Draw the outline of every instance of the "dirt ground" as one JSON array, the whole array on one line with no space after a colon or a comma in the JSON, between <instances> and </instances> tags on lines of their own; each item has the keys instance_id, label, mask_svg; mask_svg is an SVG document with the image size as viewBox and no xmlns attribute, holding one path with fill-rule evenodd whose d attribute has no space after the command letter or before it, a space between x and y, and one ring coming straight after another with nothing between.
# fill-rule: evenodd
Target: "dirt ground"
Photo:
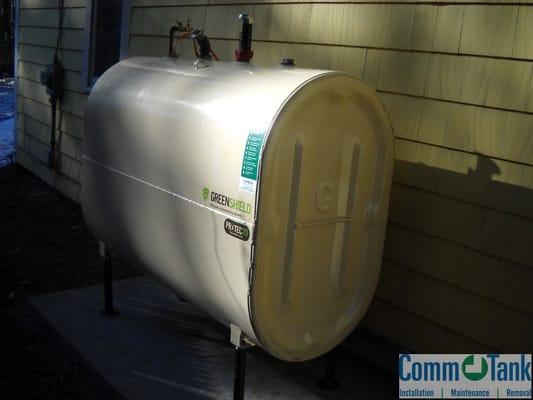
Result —
<instances>
[{"instance_id":1,"label":"dirt ground","mask_svg":"<svg viewBox=\"0 0 533 400\"><path fill-rule=\"evenodd\" d=\"M96 396L87 375L74 363L69 361L49 342L30 326L27 309L27 300L31 296L102 283L102 266L97 249L97 243L85 227L80 207L17 165L0 168L0 399L16 399L90 399ZM114 275L116 279L137 275L137 271L115 259L114 264Z\"/></svg>"}]
</instances>

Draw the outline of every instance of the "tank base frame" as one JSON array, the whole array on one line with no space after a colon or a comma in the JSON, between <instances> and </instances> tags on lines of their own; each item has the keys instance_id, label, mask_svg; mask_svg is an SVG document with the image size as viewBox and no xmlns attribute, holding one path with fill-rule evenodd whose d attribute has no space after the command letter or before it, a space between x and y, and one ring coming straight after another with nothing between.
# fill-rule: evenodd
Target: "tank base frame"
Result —
<instances>
[{"instance_id":1,"label":"tank base frame","mask_svg":"<svg viewBox=\"0 0 533 400\"><path fill-rule=\"evenodd\" d=\"M230 323L230 341L234 348L235 360L234 375L233 400L244 400L247 360L247 352L252 348L256 346L251 339L246 336L239 327ZM112 254L110 248L103 242L99 242L99 253L103 260L104 278L103 302L104 306L101 313L107 317L117 317L120 313L114 308L113 287L112 260ZM335 378L337 351L337 347L326 355L326 364L324 377L318 381L320 387L327 390L334 390L338 388L339 384Z\"/></svg>"}]
</instances>

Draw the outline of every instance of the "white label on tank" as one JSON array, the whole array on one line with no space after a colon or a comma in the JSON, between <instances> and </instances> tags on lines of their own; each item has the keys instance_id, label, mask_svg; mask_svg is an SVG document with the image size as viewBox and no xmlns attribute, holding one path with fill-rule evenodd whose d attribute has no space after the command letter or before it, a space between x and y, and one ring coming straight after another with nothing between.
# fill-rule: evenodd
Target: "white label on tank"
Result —
<instances>
[{"instance_id":1,"label":"white label on tank","mask_svg":"<svg viewBox=\"0 0 533 400\"><path fill-rule=\"evenodd\" d=\"M239 189L251 193L255 193L257 185L257 181L259 162L261 152L264 138L264 131L260 130L250 130L244 150L239 185Z\"/></svg>"}]
</instances>

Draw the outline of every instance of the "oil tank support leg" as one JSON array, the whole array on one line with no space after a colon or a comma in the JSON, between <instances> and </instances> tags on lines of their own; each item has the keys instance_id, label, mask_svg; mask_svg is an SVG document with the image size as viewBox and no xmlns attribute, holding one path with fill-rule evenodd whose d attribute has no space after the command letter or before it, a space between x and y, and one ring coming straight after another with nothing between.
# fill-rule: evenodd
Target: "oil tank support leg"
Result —
<instances>
[{"instance_id":1,"label":"oil tank support leg","mask_svg":"<svg viewBox=\"0 0 533 400\"><path fill-rule=\"evenodd\" d=\"M245 386L247 350L254 346L254 345L237 326L230 324L231 334L230 340L234 347L235 355L234 385L234 391L233 400L243 400L244 398Z\"/></svg>"},{"instance_id":2,"label":"oil tank support leg","mask_svg":"<svg viewBox=\"0 0 533 400\"><path fill-rule=\"evenodd\" d=\"M325 373L323 378L319 380L319 386L324 389L330 390L334 390L338 388L340 384L335 378L336 371L337 357L338 348L335 348L326 355L325 360L326 363L325 368Z\"/></svg>"},{"instance_id":3,"label":"oil tank support leg","mask_svg":"<svg viewBox=\"0 0 533 400\"><path fill-rule=\"evenodd\" d=\"M246 356L247 349L235 347L235 360L234 383L234 391L233 400L243 400L244 398L245 385L246 365Z\"/></svg>"},{"instance_id":4,"label":"oil tank support leg","mask_svg":"<svg viewBox=\"0 0 533 400\"><path fill-rule=\"evenodd\" d=\"M114 309L113 302L113 287L112 266L112 262L111 253L108 247L102 242L99 243L100 254L103 259L104 269L104 308L102 311L103 314L110 317L119 315L118 311Z\"/></svg>"}]
</instances>

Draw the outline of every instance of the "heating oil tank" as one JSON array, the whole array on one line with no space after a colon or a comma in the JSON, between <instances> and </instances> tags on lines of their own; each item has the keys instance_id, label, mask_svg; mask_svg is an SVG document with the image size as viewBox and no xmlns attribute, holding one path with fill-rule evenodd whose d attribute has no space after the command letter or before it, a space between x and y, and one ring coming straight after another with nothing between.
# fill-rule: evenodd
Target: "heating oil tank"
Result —
<instances>
[{"instance_id":1,"label":"heating oil tank","mask_svg":"<svg viewBox=\"0 0 533 400\"><path fill-rule=\"evenodd\" d=\"M98 80L89 97L85 117L82 177L82 203L85 220L93 234L120 255L143 268L182 297L195 304L226 326L235 325L253 342L280 359L294 361L307 360L325 353L341 342L361 320L373 296L379 275L385 230L393 160L392 134L389 119L375 92L359 80L345 73L287 67L264 68L245 63L207 62L195 65L192 60L140 57L122 61L111 68Z\"/></svg>"}]
</instances>

